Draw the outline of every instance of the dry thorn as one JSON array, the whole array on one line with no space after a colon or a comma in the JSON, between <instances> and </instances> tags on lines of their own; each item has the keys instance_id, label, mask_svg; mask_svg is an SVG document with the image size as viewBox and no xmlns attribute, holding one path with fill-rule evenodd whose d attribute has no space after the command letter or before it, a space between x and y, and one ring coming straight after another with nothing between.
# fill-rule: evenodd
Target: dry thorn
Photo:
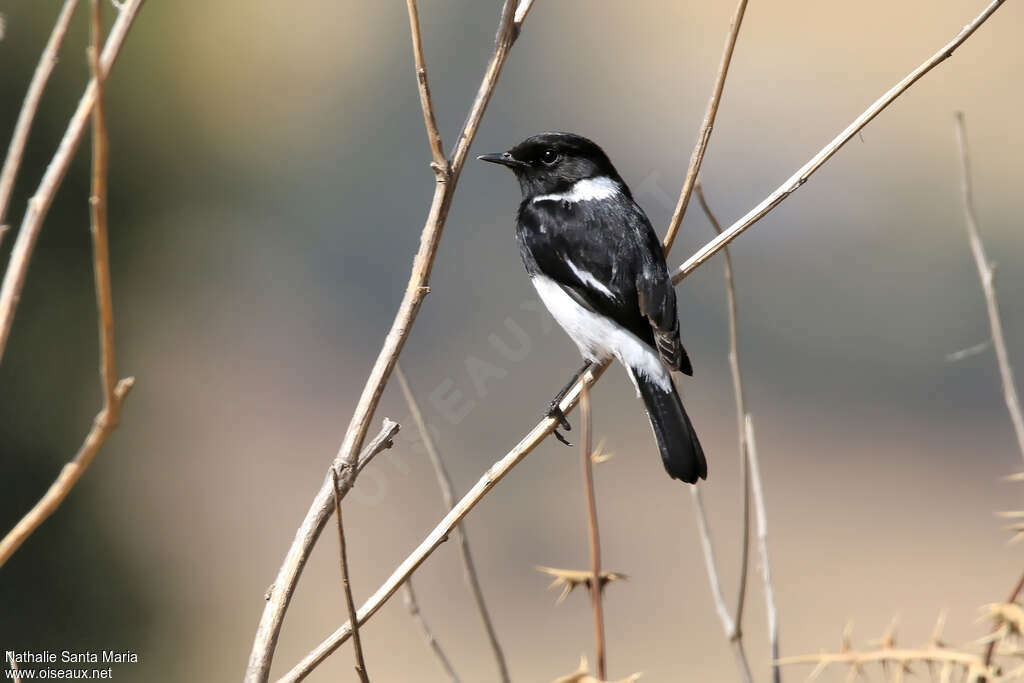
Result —
<instances>
[{"instance_id":1,"label":"dry thorn","mask_svg":"<svg viewBox=\"0 0 1024 683\"><path fill-rule=\"evenodd\" d=\"M562 588L561 592L556 600L556 604L561 604L570 593L576 588L582 586L586 587L588 591L593 592L593 579L594 575L591 570L578 570L560 569L542 566L536 566L538 571L548 574L555 578L547 589ZM628 580L628 576L622 573L606 571L602 571L600 575L600 588L602 592L608 584L617 581L623 581Z\"/></svg>"},{"instance_id":2,"label":"dry thorn","mask_svg":"<svg viewBox=\"0 0 1024 683\"><path fill-rule=\"evenodd\" d=\"M552 683L611 683L594 677L589 672L588 663L586 657L581 655L580 663L577 670L567 675L556 678ZM625 679L621 679L614 683L634 683L643 675L639 672L633 674Z\"/></svg>"},{"instance_id":3,"label":"dry thorn","mask_svg":"<svg viewBox=\"0 0 1024 683\"><path fill-rule=\"evenodd\" d=\"M464 576L484 627L499 673L500 679L506 682L510 680L506 661L486 603L472 556L467 534L461 522L455 530L458 541ZM434 442L414 394L400 364L396 362L395 373L434 470L446 510L450 510L457 504L453 485L442 458Z\"/></svg>"}]
</instances>

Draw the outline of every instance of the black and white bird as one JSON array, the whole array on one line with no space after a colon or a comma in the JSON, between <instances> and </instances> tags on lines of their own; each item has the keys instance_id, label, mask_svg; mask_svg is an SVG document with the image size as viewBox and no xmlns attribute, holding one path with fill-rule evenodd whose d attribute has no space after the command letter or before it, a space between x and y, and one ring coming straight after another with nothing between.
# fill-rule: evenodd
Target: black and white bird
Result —
<instances>
[{"instance_id":1,"label":"black and white bird","mask_svg":"<svg viewBox=\"0 0 1024 683\"><path fill-rule=\"evenodd\" d=\"M527 272L545 306L578 347L587 364L551 403L548 414L566 429L571 428L557 404L591 362L615 358L624 365L645 405L667 474L690 484L707 477L705 456L672 380L673 369L692 376L692 366L680 339L675 293L661 245L648 219L603 150L596 143L575 134L553 132L530 137L504 153L480 155L479 159L509 167L515 174L524 195L517 214L517 239Z\"/></svg>"}]
</instances>

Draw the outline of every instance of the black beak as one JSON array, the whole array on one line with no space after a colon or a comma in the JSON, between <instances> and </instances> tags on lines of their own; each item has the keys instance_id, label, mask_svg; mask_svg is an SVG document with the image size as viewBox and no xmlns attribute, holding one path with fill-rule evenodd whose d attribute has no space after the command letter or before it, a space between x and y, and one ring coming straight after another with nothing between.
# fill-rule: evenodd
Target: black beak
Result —
<instances>
[{"instance_id":1,"label":"black beak","mask_svg":"<svg viewBox=\"0 0 1024 683\"><path fill-rule=\"evenodd\" d=\"M480 160L498 164L506 166L510 168L524 167L529 165L525 162L515 159L510 152L504 152L502 153L495 153L479 155L477 158Z\"/></svg>"}]
</instances>

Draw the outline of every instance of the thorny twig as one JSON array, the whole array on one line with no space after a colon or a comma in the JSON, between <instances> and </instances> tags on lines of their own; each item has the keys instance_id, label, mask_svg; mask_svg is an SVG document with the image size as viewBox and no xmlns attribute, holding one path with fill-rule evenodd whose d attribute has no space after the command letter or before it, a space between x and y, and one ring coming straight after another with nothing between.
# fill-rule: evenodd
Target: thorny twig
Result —
<instances>
[{"instance_id":1,"label":"thorny twig","mask_svg":"<svg viewBox=\"0 0 1024 683\"><path fill-rule=\"evenodd\" d=\"M595 654L599 679L606 679L606 650L601 583L601 560L600 541L593 473L592 450L592 415L589 391L585 386L580 395L580 403L582 427L581 450L581 470L586 508L591 570L591 588L590 593L594 623L595 641Z\"/></svg>"}]
</instances>

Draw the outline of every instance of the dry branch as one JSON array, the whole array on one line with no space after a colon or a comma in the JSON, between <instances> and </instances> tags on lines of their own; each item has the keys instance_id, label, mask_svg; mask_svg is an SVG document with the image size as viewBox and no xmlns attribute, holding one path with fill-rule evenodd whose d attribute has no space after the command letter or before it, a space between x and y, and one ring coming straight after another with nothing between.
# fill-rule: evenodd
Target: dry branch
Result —
<instances>
[{"instance_id":1,"label":"dry branch","mask_svg":"<svg viewBox=\"0 0 1024 683\"><path fill-rule=\"evenodd\" d=\"M663 242L666 255L670 252L681 225L697 179L706 149L709 143L731 61L748 0L740 0L733 15L713 89L685 177L684 183Z\"/></svg>"},{"instance_id":2,"label":"dry branch","mask_svg":"<svg viewBox=\"0 0 1024 683\"><path fill-rule=\"evenodd\" d=\"M20 546L60 505L87 469L103 444L119 423L123 400L135 382L133 378L117 379L114 339L114 325L106 215L108 163L108 140L103 103L103 85L105 78L102 72L98 48L102 39L102 20L100 0L92 0L90 62L95 90L95 105L93 109L93 139L92 186L90 205L94 271L100 345L100 375L104 403L82 445L72 461L65 465L57 479L37 503L0 542L0 567Z\"/></svg>"},{"instance_id":3,"label":"dry branch","mask_svg":"<svg viewBox=\"0 0 1024 683\"><path fill-rule=\"evenodd\" d=\"M595 653L599 680L607 677L606 666L606 651L602 595L600 541L593 473L592 450L592 413L588 388L584 385L580 397L581 420L582 424L581 453L581 467L587 516L588 537L590 552L591 576L590 592L595 634Z\"/></svg>"},{"instance_id":4,"label":"dry branch","mask_svg":"<svg viewBox=\"0 0 1024 683\"><path fill-rule=\"evenodd\" d=\"M767 615L769 640L772 662L772 683L779 683L781 678L779 667L775 662L779 656L778 616L773 585L771 577L767 537L767 521L762 482L752 419L748 413L745 419L746 442L750 473L750 480L757 520L757 531L766 614Z\"/></svg>"},{"instance_id":5,"label":"dry branch","mask_svg":"<svg viewBox=\"0 0 1024 683\"><path fill-rule=\"evenodd\" d=\"M949 53L931 59L888 92L836 139L831 142L779 189L717 238L708 243L682 265L673 276L673 282L678 283L730 242L741 232L754 224L801 186L808 175L831 157L840 146L925 73L946 58L976 30L1006 0L995 0L943 49ZM544 418L522 438L516 446L491 466L457 504L428 534L359 610L359 620L362 624L373 615L415 569L437 548L454 528L503 477L552 433L557 424L553 418ZM349 637L351 627L347 622L330 635L287 673L280 681L300 681ZM558 406L567 414L576 404L582 384L593 386L607 368L607 363L597 363L566 394Z\"/></svg>"},{"instance_id":6,"label":"dry branch","mask_svg":"<svg viewBox=\"0 0 1024 683\"><path fill-rule=\"evenodd\" d=\"M448 677L454 683L459 683L460 680L451 663L422 613L415 595L411 577L405 581L403 588L406 607L410 614L417 622L425 638Z\"/></svg>"},{"instance_id":7,"label":"dry branch","mask_svg":"<svg viewBox=\"0 0 1024 683\"><path fill-rule=\"evenodd\" d=\"M332 496L339 540L339 551L343 590L349 619L355 621L355 609L350 582L347 558L347 550L339 490L338 471L332 467L331 473L333 492ZM358 676L362 683L369 683L369 680L358 627L353 628L353 641L356 664L355 669Z\"/></svg>"},{"instance_id":8,"label":"dry branch","mask_svg":"<svg viewBox=\"0 0 1024 683\"><path fill-rule=\"evenodd\" d=\"M510 679L504 655L486 603L469 546L468 535L461 523L455 527L465 579L486 632L492 652L499 670L500 679L507 683ZM434 469L446 510L451 510L456 504L453 484L438 450L434 442L411 387L399 363L396 363L395 373L415 423L420 433L429 458Z\"/></svg>"},{"instance_id":9,"label":"dry branch","mask_svg":"<svg viewBox=\"0 0 1024 683\"><path fill-rule=\"evenodd\" d=\"M355 475L354 464L381 396L429 288L429 279L455 189L470 148L510 50L518 36L521 25L515 18L519 0L505 0L496 37L496 45L467 117L445 168L440 170L434 162L435 189L406 291L396 315L361 394L336 458L348 465L344 478L352 479ZM302 569L300 564L294 566L295 573L280 577L284 582L275 583L274 594L264 610L250 656L245 679L246 683L264 683L268 680L274 651L287 606ZM421 91L425 109L432 112L424 67ZM419 41L416 32L418 22L413 22L413 41ZM297 552L294 544L287 555L291 556ZM422 55L415 50L419 62Z\"/></svg>"},{"instance_id":10,"label":"dry branch","mask_svg":"<svg viewBox=\"0 0 1024 683\"><path fill-rule=\"evenodd\" d=\"M4 222L9 208L15 182L33 122L47 83L57 62L57 56L65 36L78 0L65 0L33 75L15 126L0 177L0 225L5 227Z\"/></svg>"},{"instance_id":11,"label":"dry branch","mask_svg":"<svg viewBox=\"0 0 1024 683\"><path fill-rule=\"evenodd\" d=\"M938 51L879 98L838 135L765 199L729 227L717 238L708 243L681 265L673 275L673 281L677 283L768 213L798 189L826 162L843 146L883 110L928 72L947 59L1006 1L994 0L973 20L962 28L958 34Z\"/></svg>"},{"instance_id":12,"label":"dry branch","mask_svg":"<svg viewBox=\"0 0 1024 683\"><path fill-rule=\"evenodd\" d=\"M995 269L988 259L978 229L973 200L973 189L970 171L969 157L964 117L962 113L956 113L956 128L962 172L961 183L966 227L971 250L978 272L986 303L986 307L991 333L991 340L994 348L1000 374L1005 402L1014 428L1019 451L1024 459L1024 420L1006 345L995 288Z\"/></svg>"},{"instance_id":13,"label":"dry branch","mask_svg":"<svg viewBox=\"0 0 1024 683\"><path fill-rule=\"evenodd\" d=\"M9 264L0 287L0 361L3 356L17 306L24 284L32 254L46 215L82 139L97 96L97 82L93 77L83 95L56 152L50 162L36 191L30 199L11 253ZM128 0L113 25L100 56L99 65L103 78L107 77L124 43L128 32L142 5L144 0Z\"/></svg>"},{"instance_id":14,"label":"dry branch","mask_svg":"<svg viewBox=\"0 0 1024 683\"><path fill-rule=\"evenodd\" d=\"M291 599L297 579L309 556L317 539L332 514L335 496L343 498L351 488L354 479L348 480L340 477L338 488L334 486L333 472L338 468L348 467L337 458L332 463L321 486L296 534L275 581L266 594L267 606L264 612L283 613L284 607ZM385 418L380 432L363 451L356 469L356 475L381 451L391 447L393 438L400 428L398 423ZM257 635L257 642L266 643L276 644L277 632L266 631L273 625L268 622L262 622ZM268 658L266 665L268 673L270 663ZM253 673L249 670L247 677Z\"/></svg>"}]
</instances>

